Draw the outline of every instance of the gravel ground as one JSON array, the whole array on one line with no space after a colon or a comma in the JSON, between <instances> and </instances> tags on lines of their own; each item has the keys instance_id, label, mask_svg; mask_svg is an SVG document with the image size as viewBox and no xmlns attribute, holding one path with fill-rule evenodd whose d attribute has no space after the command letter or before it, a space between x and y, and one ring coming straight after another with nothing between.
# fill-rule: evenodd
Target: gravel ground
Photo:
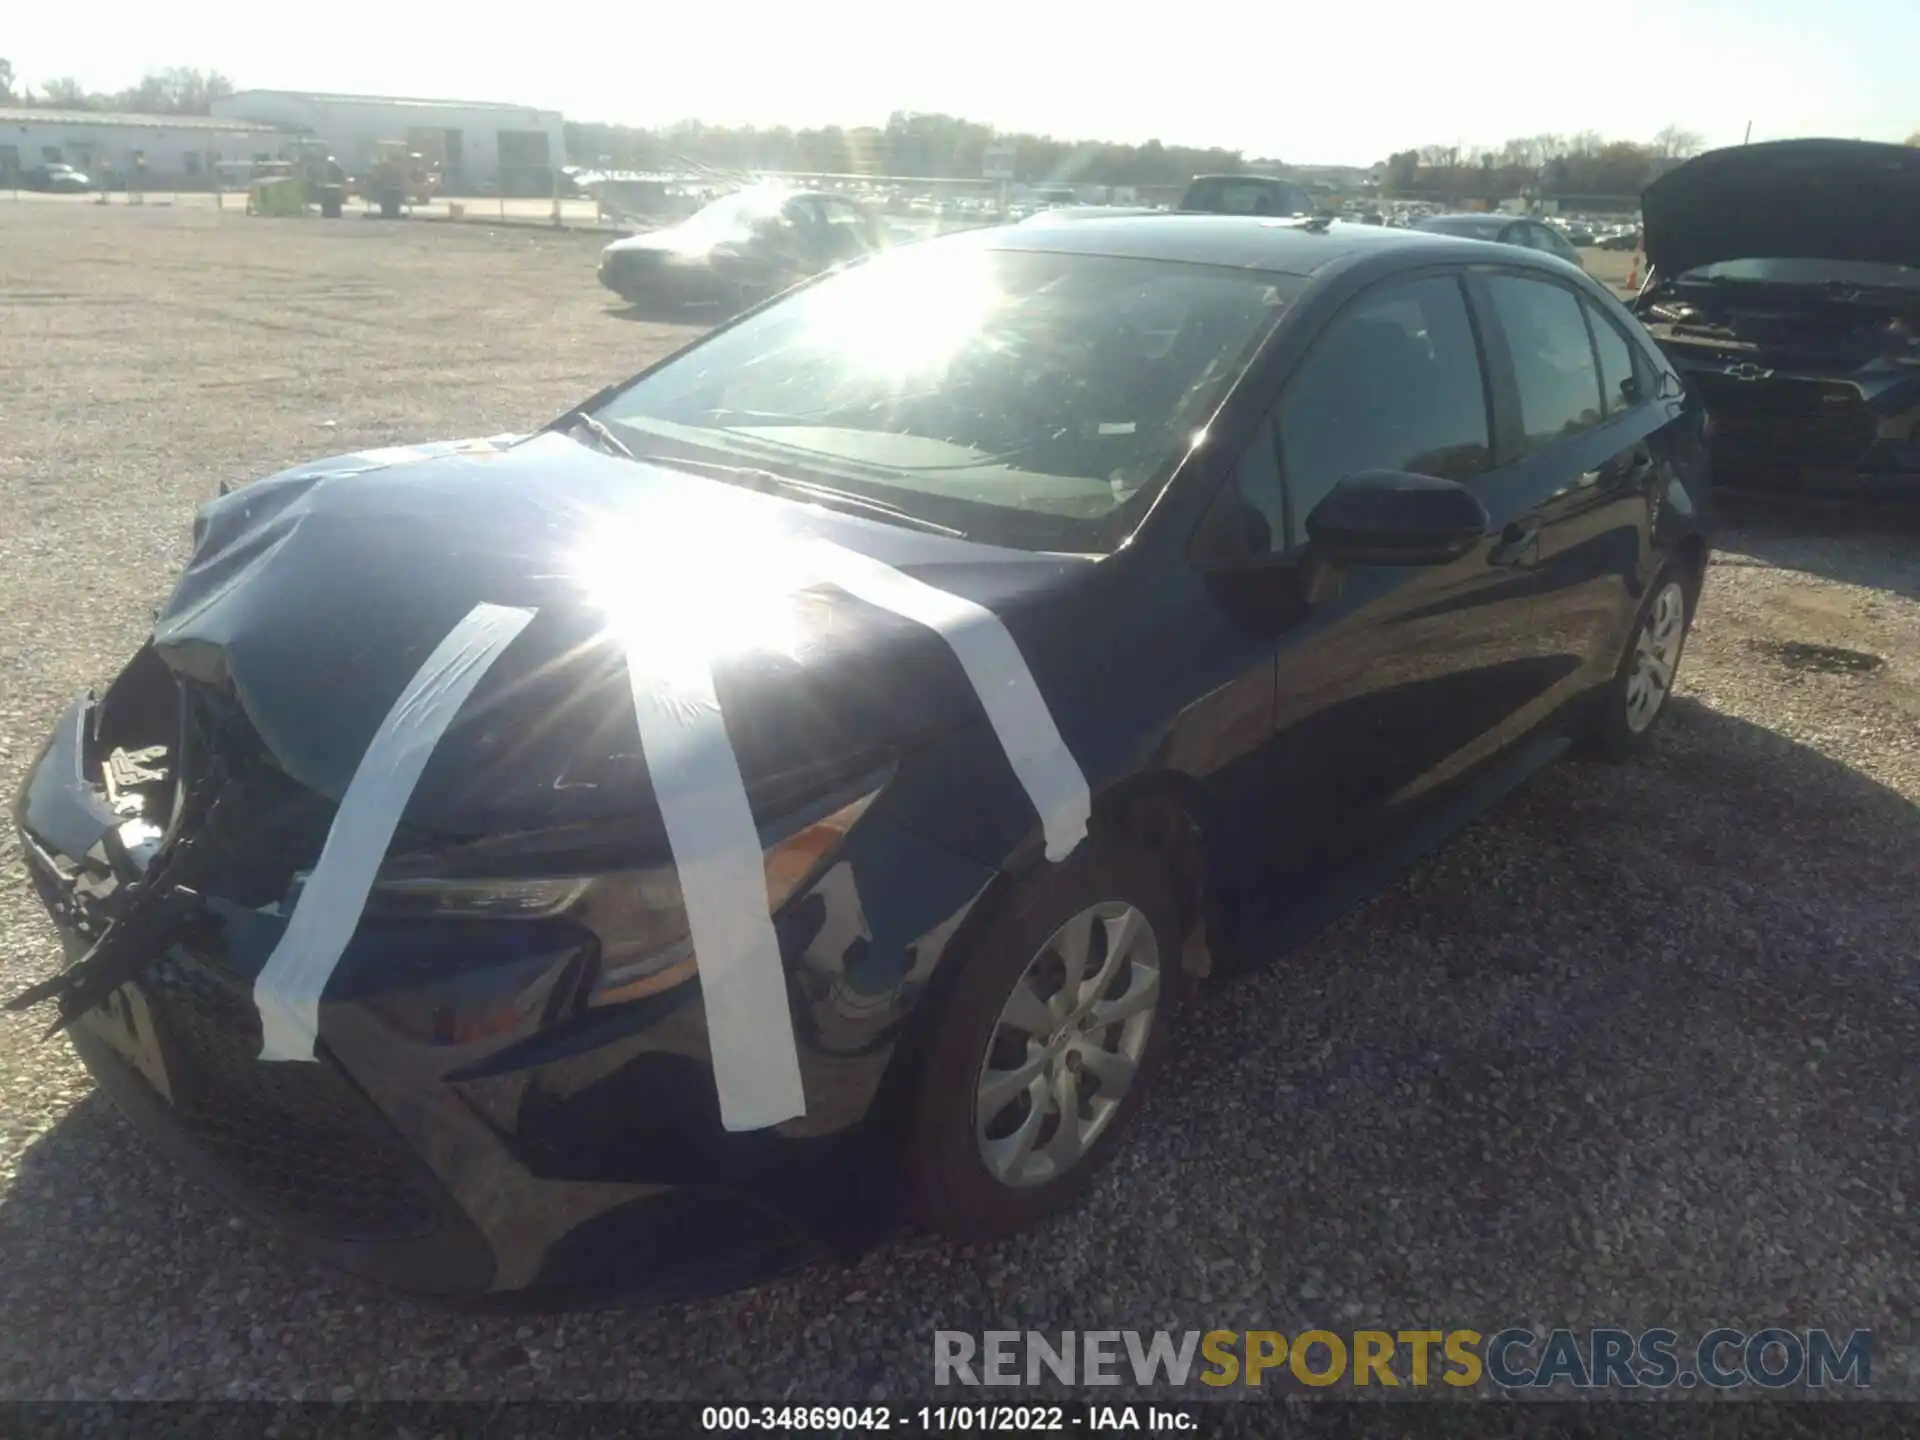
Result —
<instances>
[{"instance_id":1,"label":"gravel ground","mask_svg":"<svg viewBox=\"0 0 1920 1440\"><path fill-rule=\"evenodd\" d=\"M1560 765L1372 904L1272 970L1200 997L1186 1019L1193 1036L1128 1149L1081 1210L998 1249L970 1252L907 1235L851 1268L819 1267L743 1295L665 1309L528 1319L428 1310L321 1272L215 1204L137 1142L61 1043L37 1044L40 1018L0 1017L0 1395L12 1397L476 1397L900 1398L926 1390L933 1329L1591 1325L1872 1327L1877 1392L1920 1394L1912 1327L1920 1296L1920 1112L1909 1082L1920 1047L1920 536L1828 517L1751 523L1727 537L1684 668L1685 690L1651 759L1620 769ZM183 558L190 510L217 482L364 445L528 427L687 333L624 319L603 305L582 239L480 228L274 221L188 210L0 205L0 785L9 791L68 696L118 669ZM45 974L57 952L7 833L0 848L0 990Z\"/></svg>"}]
</instances>

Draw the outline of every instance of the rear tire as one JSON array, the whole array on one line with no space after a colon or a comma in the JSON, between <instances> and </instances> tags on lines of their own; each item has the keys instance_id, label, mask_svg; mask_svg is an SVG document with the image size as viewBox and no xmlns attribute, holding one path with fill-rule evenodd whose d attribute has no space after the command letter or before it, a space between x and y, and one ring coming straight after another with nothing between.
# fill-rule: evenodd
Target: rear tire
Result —
<instances>
[{"instance_id":1,"label":"rear tire","mask_svg":"<svg viewBox=\"0 0 1920 1440\"><path fill-rule=\"evenodd\" d=\"M1657 575L1636 615L1628 644L1614 676L1599 697L1589 736L1589 749L1598 759L1618 763L1644 750L1663 716L1671 709L1671 692L1690 629L1699 588L1685 566L1671 561Z\"/></svg>"},{"instance_id":2,"label":"rear tire","mask_svg":"<svg viewBox=\"0 0 1920 1440\"><path fill-rule=\"evenodd\" d=\"M1095 832L1072 856L1026 882L956 963L964 967L945 1000L920 1078L905 1158L909 1196L915 1218L932 1230L962 1239L997 1238L1017 1231L1074 1202L1117 1149L1165 1054L1179 996L1180 932L1172 889L1154 856L1121 838Z\"/></svg>"}]
</instances>

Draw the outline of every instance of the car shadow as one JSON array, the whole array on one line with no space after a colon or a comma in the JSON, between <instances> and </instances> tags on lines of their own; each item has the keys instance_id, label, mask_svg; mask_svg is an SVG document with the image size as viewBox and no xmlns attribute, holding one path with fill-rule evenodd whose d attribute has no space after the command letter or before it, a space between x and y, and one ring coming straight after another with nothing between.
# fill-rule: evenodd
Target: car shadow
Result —
<instances>
[{"instance_id":1,"label":"car shadow","mask_svg":"<svg viewBox=\"0 0 1920 1440\"><path fill-rule=\"evenodd\" d=\"M745 307L728 305L717 301L677 300L665 297L632 300L607 312L615 318L630 321L712 328L730 319Z\"/></svg>"},{"instance_id":2,"label":"car shadow","mask_svg":"<svg viewBox=\"0 0 1920 1440\"><path fill-rule=\"evenodd\" d=\"M1723 494L1720 498L1724 527L1714 543L1721 557L1746 557L1772 567L1802 571L1838 581L1920 599L1920 499L1906 504L1805 501L1754 494Z\"/></svg>"},{"instance_id":3,"label":"car shadow","mask_svg":"<svg viewBox=\"0 0 1920 1440\"><path fill-rule=\"evenodd\" d=\"M1718 1324L1899 1329L1919 1300L1909 1259L1920 1246L1920 1106L1910 1081L1919 1044L1920 806L1802 744L1680 698L1647 756L1626 766L1556 765L1382 894L1266 969L1199 993L1178 1017L1184 1036L1134 1134L1079 1207L1001 1245L966 1249L908 1233L851 1266L819 1265L740 1296L583 1316L501 1316L429 1307L317 1269L252 1220L239 1220L150 1152L100 1096L88 1092L25 1149L0 1205L0 1393L17 1397L122 1396L136 1380L90 1349L98 1333L140 1333L147 1392L172 1396L413 1397L903 1398L929 1393L933 1330L1327 1329L1633 1323L1698 1335ZM1878 1393L1906 1384L1874 1358Z\"/></svg>"}]
</instances>

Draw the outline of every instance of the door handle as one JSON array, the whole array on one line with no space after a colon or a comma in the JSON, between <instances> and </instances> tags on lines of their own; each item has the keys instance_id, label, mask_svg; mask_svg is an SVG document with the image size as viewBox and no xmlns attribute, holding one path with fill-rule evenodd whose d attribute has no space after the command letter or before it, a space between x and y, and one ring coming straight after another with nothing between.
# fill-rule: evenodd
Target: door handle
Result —
<instances>
[{"instance_id":1,"label":"door handle","mask_svg":"<svg viewBox=\"0 0 1920 1440\"><path fill-rule=\"evenodd\" d=\"M1655 459L1649 447L1643 443L1636 446L1624 456L1617 456L1598 469L1581 473L1576 482L1576 489L1590 490L1603 484L1608 488L1641 486L1651 478L1655 470Z\"/></svg>"},{"instance_id":2,"label":"door handle","mask_svg":"<svg viewBox=\"0 0 1920 1440\"><path fill-rule=\"evenodd\" d=\"M1537 563L1539 556L1540 526L1538 521L1511 522L1504 527L1488 558L1490 564L1511 567L1528 567Z\"/></svg>"},{"instance_id":3,"label":"door handle","mask_svg":"<svg viewBox=\"0 0 1920 1440\"><path fill-rule=\"evenodd\" d=\"M1655 468L1655 458L1650 448L1645 442L1641 442L1632 449L1620 471L1620 479L1628 484L1635 485L1642 483L1652 475Z\"/></svg>"}]
</instances>

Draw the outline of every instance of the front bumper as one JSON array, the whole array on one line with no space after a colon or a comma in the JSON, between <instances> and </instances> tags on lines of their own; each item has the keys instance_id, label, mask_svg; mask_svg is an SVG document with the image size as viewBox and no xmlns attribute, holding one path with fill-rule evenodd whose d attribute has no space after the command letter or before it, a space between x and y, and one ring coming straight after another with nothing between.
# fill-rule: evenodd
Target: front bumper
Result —
<instances>
[{"instance_id":1,"label":"front bumper","mask_svg":"<svg viewBox=\"0 0 1920 1440\"><path fill-rule=\"evenodd\" d=\"M745 256L725 252L680 254L669 252L640 250L603 253L597 272L601 285L633 303L746 305L758 297L782 289L787 282Z\"/></svg>"},{"instance_id":2,"label":"front bumper","mask_svg":"<svg viewBox=\"0 0 1920 1440\"><path fill-rule=\"evenodd\" d=\"M765 1132L729 1133L720 1126L698 980L627 1005L592 1011L563 1004L582 934L562 921L363 920L322 1003L317 1063L263 1063L251 985L285 929L284 907L232 903L205 885L215 934L168 949L70 1031L81 1059L138 1128L235 1204L268 1216L326 1262L411 1291L465 1299L523 1291L573 1302L610 1294L674 1297L730 1288L823 1252L853 1254L887 1230L897 1212L897 1107L888 1103L894 1056L946 941L993 876L868 816L832 869L779 918L809 1113ZM106 919L87 894L104 829L121 822L98 785L101 707L84 698L64 715L23 785L14 812L31 876L72 959ZM449 1037L446 1014L544 995L525 1026L479 1039Z\"/></svg>"},{"instance_id":3,"label":"front bumper","mask_svg":"<svg viewBox=\"0 0 1920 1440\"><path fill-rule=\"evenodd\" d=\"M1723 363L1724 356L1705 357L1669 344L1668 349L1688 382L1701 393L1710 418L1715 481L1721 488L1851 498L1920 495L1920 376L1906 370L1831 374Z\"/></svg>"},{"instance_id":4,"label":"front bumper","mask_svg":"<svg viewBox=\"0 0 1920 1440\"><path fill-rule=\"evenodd\" d=\"M1763 494L1847 500L1920 501L1920 441L1877 440L1844 465L1813 455L1801 457L1771 451L1714 445L1715 484L1730 492L1750 491Z\"/></svg>"}]
</instances>

